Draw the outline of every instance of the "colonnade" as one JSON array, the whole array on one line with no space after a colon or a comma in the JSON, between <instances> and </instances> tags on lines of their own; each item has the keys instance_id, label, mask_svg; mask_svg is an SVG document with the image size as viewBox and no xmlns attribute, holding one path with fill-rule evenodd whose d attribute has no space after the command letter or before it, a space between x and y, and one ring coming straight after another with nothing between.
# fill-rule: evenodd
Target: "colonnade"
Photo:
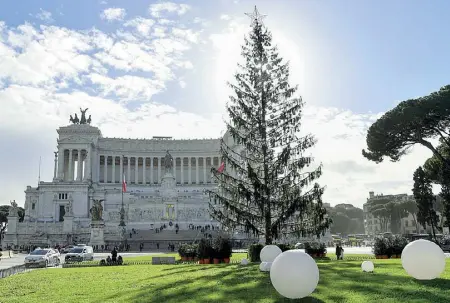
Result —
<instances>
[{"instance_id":1,"label":"colonnade","mask_svg":"<svg viewBox=\"0 0 450 303\"><path fill-rule=\"evenodd\" d=\"M55 153L54 180L58 179L66 181L83 181L88 180L91 176L91 166L90 162L91 156L88 150L84 149L62 149Z\"/></svg>"},{"instance_id":2,"label":"colonnade","mask_svg":"<svg viewBox=\"0 0 450 303\"><path fill-rule=\"evenodd\" d=\"M99 155L97 169L98 182L103 183L121 183L124 174L128 184L160 184L165 170L164 163L164 157L147 157L131 156ZM219 156L201 156L195 157L173 156L173 174L178 184L203 184L211 182L210 171L211 167L219 167Z\"/></svg>"}]
</instances>

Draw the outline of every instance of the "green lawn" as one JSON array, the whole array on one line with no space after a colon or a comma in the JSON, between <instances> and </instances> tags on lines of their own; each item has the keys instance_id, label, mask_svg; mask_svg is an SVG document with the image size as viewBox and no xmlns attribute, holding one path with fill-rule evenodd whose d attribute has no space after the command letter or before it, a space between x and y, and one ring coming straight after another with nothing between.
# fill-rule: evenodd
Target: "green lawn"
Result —
<instances>
[{"instance_id":1,"label":"green lawn","mask_svg":"<svg viewBox=\"0 0 450 303\"><path fill-rule=\"evenodd\" d=\"M296 302L291 300L283 299L271 286L269 274L260 272L257 264L242 266L236 264L204 265L182 264L184 265L150 265L111 267L102 267L37 270L0 280L0 303L16 302L25 303L38 302L99 302L190 302L194 303L217 302ZM400 260L396 260L375 260L375 273L362 273L360 269L361 261L344 261L318 262L320 273L319 286L310 298L297 302L381 302L450 302L450 271L446 271L441 278L433 281L420 282L408 277L402 268ZM243 256L236 254L235 258L239 259Z\"/></svg>"}]
</instances>

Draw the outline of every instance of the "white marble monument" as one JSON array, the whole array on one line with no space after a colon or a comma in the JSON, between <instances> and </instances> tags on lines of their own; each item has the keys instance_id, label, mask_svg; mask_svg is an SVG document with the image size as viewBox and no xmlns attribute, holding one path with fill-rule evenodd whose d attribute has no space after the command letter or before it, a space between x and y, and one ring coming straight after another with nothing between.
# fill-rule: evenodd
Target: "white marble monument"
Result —
<instances>
[{"instance_id":1,"label":"white marble monument","mask_svg":"<svg viewBox=\"0 0 450 303\"><path fill-rule=\"evenodd\" d=\"M118 231L122 201L122 183L124 176L127 184L127 190L123 195L127 233L134 229L148 231L164 225L171 228L177 225L180 230L188 230L190 226L220 226L217 222L211 221L208 210L209 198L203 190L217 187L210 173L211 168L220 166L219 153L220 139L203 139L177 140L170 137L155 137L148 139L105 138L97 127L90 125L91 117L86 118L86 108L81 113L81 119L76 115L70 119L71 125L61 127L57 130L58 136L53 180L49 182L41 181L38 187L28 186L25 191L25 222L11 220L2 245L26 245L31 242L54 245L71 242L86 243L111 243L119 241L121 237ZM101 201L100 217L98 208L94 208L96 201ZM224 139L231 142L226 133Z\"/></svg>"}]
</instances>

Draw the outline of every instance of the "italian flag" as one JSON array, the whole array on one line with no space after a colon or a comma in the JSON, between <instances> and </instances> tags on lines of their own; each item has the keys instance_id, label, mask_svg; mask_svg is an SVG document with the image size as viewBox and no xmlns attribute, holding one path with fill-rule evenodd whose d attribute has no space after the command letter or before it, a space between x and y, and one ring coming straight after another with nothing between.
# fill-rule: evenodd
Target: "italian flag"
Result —
<instances>
[{"instance_id":1,"label":"italian flag","mask_svg":"<svg viewBox=\"0 0 450 303\"><path fill-rule=\"evenodd\" d=\"M224 171L225 166L225 162L223 160L222 162L217 170L220 174L221 173Z\"/></svg>"},{"instance_id":2,"label":"italian flag","mask_svg":"<svg viewBox=\"0 0 450 303\"><path fill-rule=\"evenodd\" d=\"M122 188L122 192L126 192L127 190L127 186L125 176L125 174L123 174Z\"/></svg>"}]
</instances>

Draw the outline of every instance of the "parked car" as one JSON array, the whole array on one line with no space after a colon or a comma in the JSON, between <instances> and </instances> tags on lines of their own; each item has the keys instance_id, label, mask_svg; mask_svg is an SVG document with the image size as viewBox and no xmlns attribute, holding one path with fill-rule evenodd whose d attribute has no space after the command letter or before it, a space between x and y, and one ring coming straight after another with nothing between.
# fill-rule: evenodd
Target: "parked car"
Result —
<instances>
[{"instance_id":1,"label":"parked car","mask_svg":"<svg viewBox=\"0 0 450 303\"><path fill-rule=\"evenodd\" d=\"M60 254L56 250L49 248L44 249L38 248L33 251L25 257L24 263L26 268L33 267L38 267L59 266L60 264Z\"/></svg>"},{"instance_id":2,"label":"parked car","mask_svg":"<svg viewBox=\"0 0 450 303\"><path fill-rule=\"evenodd\" d=\"M91 246L87 246L83 245L84 246L77 246L73 248L66 254L65 259L66 262L73 262L90 261L94 260L94 254L93 249Z\"/></svg>"},{"instance_id":3,"label":"parked car","mask_svg":"<svg viewBox=\"0 0 450 303\"><path fill-rule=\"evenodd\" d=\"M69 252L69 251L75 247L74 245L69 245L61 249L61 253L65 254Z\"/></svg>"}]
</instances>

